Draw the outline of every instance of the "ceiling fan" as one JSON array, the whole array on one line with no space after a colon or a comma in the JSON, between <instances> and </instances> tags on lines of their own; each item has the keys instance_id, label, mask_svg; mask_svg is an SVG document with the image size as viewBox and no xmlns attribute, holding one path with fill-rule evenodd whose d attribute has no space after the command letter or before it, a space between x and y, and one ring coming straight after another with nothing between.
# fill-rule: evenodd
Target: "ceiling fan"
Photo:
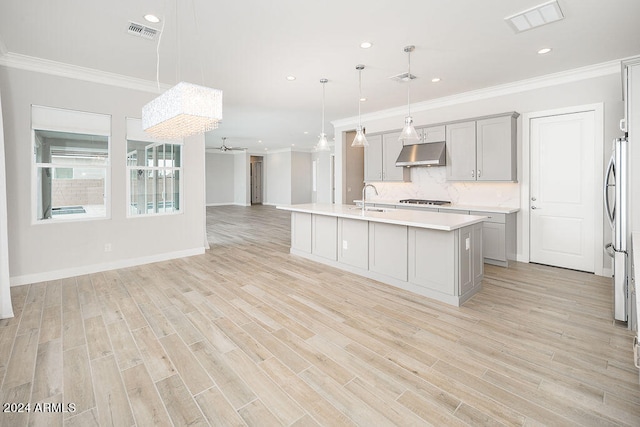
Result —
<instances>
[{"instance_id":1,"label":"ceiling fan","mask_svg":"<svg viewBox=\"0 0 640 427\"><path fill-rule=\"evenodd\" d=\"M233 147L227 146L226 143L226 137L222 137L222 145L219 147L213 147L223 152L237 150L241 151L242 150L247 150L247 148Z\"/></svg>"}]
</instances>

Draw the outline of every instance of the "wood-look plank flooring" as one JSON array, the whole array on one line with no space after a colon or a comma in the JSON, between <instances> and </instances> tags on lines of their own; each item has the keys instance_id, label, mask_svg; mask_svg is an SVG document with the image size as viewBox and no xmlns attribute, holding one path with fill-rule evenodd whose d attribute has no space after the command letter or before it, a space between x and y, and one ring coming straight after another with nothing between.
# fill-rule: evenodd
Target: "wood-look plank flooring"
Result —
<instances>
[{"instance_id":1,"label":"wood-look plank flooring","mask_svg":"<svg viewBox=\"0 0 640 427\"><path fill-rule=\"evenodd\" d=\"M486 266L483 290L459 309L367 279L289 255L290 213L264 207L208 207L207 216L211 249L204 255L66 279L11 288L16 318L0 321L0 374L2 403L31 404L31 413L0 413L0 426L94 426L272 425L295 426L523 425L640 426L640 389L631 351L632 333L613 321L610 280L583 273L520 263L508 269ZM61 406L73 404L74 412L35 412L36 403Z\"/></svg>"}]
</instances>

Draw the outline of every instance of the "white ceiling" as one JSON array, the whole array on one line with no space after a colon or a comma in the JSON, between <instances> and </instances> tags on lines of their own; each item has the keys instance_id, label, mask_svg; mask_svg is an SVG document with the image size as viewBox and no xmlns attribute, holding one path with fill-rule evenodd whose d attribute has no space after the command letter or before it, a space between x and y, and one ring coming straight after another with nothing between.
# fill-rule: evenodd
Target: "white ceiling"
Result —
<instances>
[{"instance_id":1,"label":"white ceiling","mask_svg":"<svg viewBox=\"0 0 640 427\"><path fill-rule=\"evenodd\" d=\"M558 0L566 19L516 35L503 18L539 4L546 0L248 0L226 1L200 0L111 0L107 2L80 0L50 1L1 0L0 5L0 53L20 54L115 73L156 82L156 42L127 34L129 20L164 30L159 46L160 82L169 86L183 80L224 90L224 119L218 130L207 133L207 147L220 146L222 136L228 137L227 144L264 150L291 146L310 148L316 143L321 127L322 86L318 80L326 77L326 131L332 137L330 121L358 115L358 76L355 66L364 63L362 112L369 113L406 104L406 84L389 81L388 77L407 71L406 45L417 46L411 57L412 73L419 77L410 84L413 103L618 59L640 54L640 0ZM142 16L152 12L164 19L160 24L147 24ZM535 52L542 47L553 47L551 54L539 55ZM358 46L367 39L374 46L366 51ZM287 74L298 77L293 83L286 80ZM431 83L432 76L443 79L438 83Z\"/></svg>"}]
</instances>

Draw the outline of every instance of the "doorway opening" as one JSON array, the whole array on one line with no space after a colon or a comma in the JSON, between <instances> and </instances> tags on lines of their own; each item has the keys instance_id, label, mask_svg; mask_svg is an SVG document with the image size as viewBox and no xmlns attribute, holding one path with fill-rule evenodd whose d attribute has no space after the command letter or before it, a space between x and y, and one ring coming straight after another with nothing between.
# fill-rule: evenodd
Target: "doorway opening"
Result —
<instances>
[{"instance_id":1,"label":"doorway opening","mask_svg":"<svg viewBox=\"0 0 640 427\"><path fill-rule=\"evenodd\" d=\"M263 202L263 156L250 156L250 175L251 197L251 205L261 205Z\"/></svg>"}]
</instances>

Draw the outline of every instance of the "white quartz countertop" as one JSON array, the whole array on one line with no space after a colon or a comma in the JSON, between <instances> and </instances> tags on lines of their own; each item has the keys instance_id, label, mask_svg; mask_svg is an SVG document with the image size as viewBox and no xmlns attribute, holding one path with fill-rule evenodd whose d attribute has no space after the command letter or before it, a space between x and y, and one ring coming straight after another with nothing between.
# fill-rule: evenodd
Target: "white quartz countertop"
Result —
<instances>
[{"instance_id":1,"label":"white quartz countertop","mask_svg":"<svg viewBox=\"0 0 640 427\"><path fill-rule=\"evenodd\" d=\"M483 216L448 213L429 212L425 211L401 209L396 210L392 209L385 210L382 212L371 210L365 211L363 215L361 208L354 205L324 204L299 204L295 205L276 206L277 208L294 212L299 212L370 221L414 227L450 231L455 230L470 225L482 222L488 217Z\"/></svg>"},{"instance_id":2,"label":"white quartz countertop","mask_svg":"<svg viewBox=\"0 0 640 427\"><path fill-rule=\"evenodd\" d=\"M400 203L399 200L367 200L366 204L369 206L373 204L389 206L398 206L415 208L417 210L423 208L428 208L430 209L437 208L467 211L478 211L492 213L501 213L506 214L518 212L521 209L510 207L489 206L467 205L454 204L446 205L424 205L404 203ZM355 200L354 203L360 203L362 200Z\"/></svg>"}]
</instances>

